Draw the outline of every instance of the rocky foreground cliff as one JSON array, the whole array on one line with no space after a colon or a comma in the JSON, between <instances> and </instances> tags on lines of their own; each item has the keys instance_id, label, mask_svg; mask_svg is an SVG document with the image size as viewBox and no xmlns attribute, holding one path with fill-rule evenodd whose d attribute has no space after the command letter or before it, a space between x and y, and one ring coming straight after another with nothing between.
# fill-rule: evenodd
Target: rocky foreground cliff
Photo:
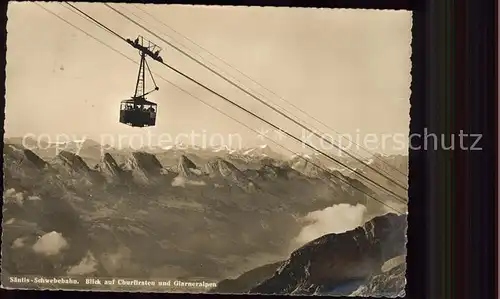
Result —
<instances>
[{"instance_id":1,"label":"rocky foreground cliff","mask_svg":"<svg viewBox=\"0 0 500 299\"><path fill-rule=\"evenodd\" d=\"M293 252L286 261L266 265L250 271L233 280L224 280L211 292L218 293L231 293L317 295L340 295L351 294L361 296L398 296L404 294L405 280L406 228L407 224L405 215L388 214L373 219L362 226L350 231L340 234L328 234L310 242Z\"/></svg>"}]
</instances>

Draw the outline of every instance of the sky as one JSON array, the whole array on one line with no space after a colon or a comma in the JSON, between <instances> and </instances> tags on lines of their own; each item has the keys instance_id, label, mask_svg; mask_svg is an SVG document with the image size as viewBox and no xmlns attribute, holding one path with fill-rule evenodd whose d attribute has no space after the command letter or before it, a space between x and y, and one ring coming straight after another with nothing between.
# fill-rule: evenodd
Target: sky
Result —
<instances>
[{"instance_id":1,"label":"sky","mask_svg":"<svg viewBox=\"0 0 500 299\"><path fill-rule=\"evenodd\" d=\"M362 148L384 153L405 152L409 128L409 105L411 77L411 11L252 7L110 4L165 39L171 42L273 105L278 105L284 112L321 133L331 142L341 141L347 147L345 136L349 136ZM274 133L272 128L155 61L148 61L160 89L147 97L158 104L157 126L150 128L131 128L118 122L120 101L131 97L134 91L138 65L39 7L36 2L10 2L8 7L7 40L6 118L5 123L6 137L29 135L54 140L90 138L101 142L134 137L150 143L194 143L204 146L227 145L231 147L260 145L266 143L276 148L286 147L294 151L309 151L295 141ZM268 108L132 23L101 3L75 3L76 6L124 37L133 39L140 34L163 48L160 54L165 62L279 127L315 146L329 146ZM140 55L134 48L58 3L39 4L136 61ZM206 105L203 101L230 115L234 120ZM262 135L267 135L282 146L261 139ZM194 95L196 99L177 88L179 87Z\"/></svg>"}]
</instances>

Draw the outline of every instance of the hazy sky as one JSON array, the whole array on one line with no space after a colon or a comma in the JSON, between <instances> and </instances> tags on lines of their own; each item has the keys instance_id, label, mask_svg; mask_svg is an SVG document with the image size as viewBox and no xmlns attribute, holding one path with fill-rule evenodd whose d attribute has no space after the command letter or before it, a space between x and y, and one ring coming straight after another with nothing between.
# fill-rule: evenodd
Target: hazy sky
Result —
<instances>
[{"instance_id":1,"label":"hazy sky","mask_svg":"<svg viewBox=\"0 0 500 299\"><path fill-rule=\"evenodd\" d=\"M265 97L337 140L340 133L363 137L367 134L408 134L411 56L411 12L402 11L202 6L110 4L178 46L187 46L189 53L202 56L204 62L209 62ZM102 134L134 134L156 138L162 134L169 134L172 139L182 133L214 134L220 134L228 144L229 134L240 134L245 145L263 144L255 133L177 89L157 76L156 80L160 90L150 95L148 99L158 103L157 127L147 129L131 128L118 122L120 101L133 95L138 66L42 9L32 2L11 2L8 7L6 136L49 134L53 139L58 134L102 140ZM195 63L102 4L77 3L75 5L122 35L133 39L140 34L162 47L161 57L168 63L254 112L301 137L301 129ZM229 114L252 128L270 128L160 64L149 60L153 71ZM137 61L137 51L114 36L75 14L58 3L41 3L47 8ZM182 35L187 37L283 98L335 130L328 129L250 81L186 39ZM144 9L176 30L180 35L146 15L136 7ZM283 139L279 142L290 147L294 142ZM393 148L380 149L376 151L392 152Z\"/></svg>"}]
</instances>

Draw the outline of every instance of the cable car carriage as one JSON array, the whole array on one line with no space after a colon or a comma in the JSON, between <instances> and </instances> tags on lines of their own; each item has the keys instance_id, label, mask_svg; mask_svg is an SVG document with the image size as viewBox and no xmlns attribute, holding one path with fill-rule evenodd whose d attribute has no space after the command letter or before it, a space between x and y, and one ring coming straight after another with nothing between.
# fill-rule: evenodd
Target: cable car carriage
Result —
<instances>
[{"instance_id":1,"label":"cable car carriage","mask_svg":"<svg viewBox=\"0 0 500 299\"><path fill-rule=\"evenodd\" d=\"M136 99L130 99L121 101L120 114L120 122L124 124L128 125L132 127L144 127L155 126L156 122L157 104L146 100L144 98Z\"/></svg>"},{"instance_id":2,"label":"cable car carriage","mask_svg":"<svg viewBox=\"0 0 500 299\"><path fill-rule=\"evenodd\" d=\"M121 101L120 110L120 115L119 122L132 127L146 127L155 126L156 122L157 108L157 104L146 99L146 95L150 94L151 92L159 90L152 75L152 73L146 60L146 56L149 56L158 61L163 62L162 58L158 55L160 50L157 46L150 42L149 41L147 46L144 45L142 36L139 36L134 42L127 38L127 42L140 51L141 58L134 96L129 99ZM148 71L151 79L156 88L148 92L145 92L146 79L145 74L146 68Z\"/></svg>"}]
</instances>

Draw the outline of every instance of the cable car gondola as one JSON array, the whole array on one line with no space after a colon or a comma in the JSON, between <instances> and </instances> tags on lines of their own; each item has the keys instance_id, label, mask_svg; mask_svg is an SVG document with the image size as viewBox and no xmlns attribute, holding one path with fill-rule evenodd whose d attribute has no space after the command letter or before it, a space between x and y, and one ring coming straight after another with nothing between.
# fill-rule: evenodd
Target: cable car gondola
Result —
<instances>
[{"instance_id":1,"label":"cable car gondola","mask_svg":"<svg viewBox=\"0 0 500 299\"><path fill-rule=\"evenodd\" d=\"M156 84L148 64L146 60L146 56L149 56L155 60L163 62L162 58L158 55L161 49L149 41L146 47L143 42L144 40L142 36L139 36L134 42L127 38L127 42L140 51L140 56L141 56L135 90L135 94L129 99L121 101L119 122L132 127L146 127L155 126L156 122L157 108L157 104L146 99L146 96L152 92L160 89ZM145 92L146 88L146 80L145 76L146 70L147 69L155 88L149 92Z\"/></svg>"}]
</instances>

